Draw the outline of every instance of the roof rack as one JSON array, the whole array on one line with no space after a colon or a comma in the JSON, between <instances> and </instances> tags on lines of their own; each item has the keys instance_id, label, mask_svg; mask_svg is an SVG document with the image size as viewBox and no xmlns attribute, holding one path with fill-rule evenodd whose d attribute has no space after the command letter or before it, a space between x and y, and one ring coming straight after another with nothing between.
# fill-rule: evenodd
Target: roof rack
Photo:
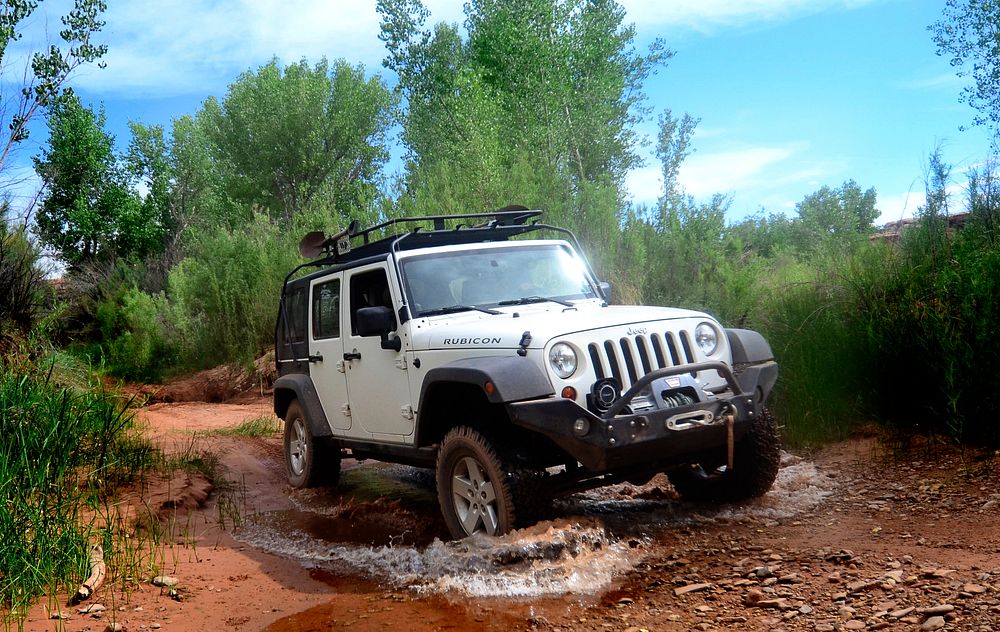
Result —
<instances>
[{"instance_id":1,"label":"roof rack","mask_svg":"<svg viewBox=\"0 0 1000 632\"><path fill-rule=\"evenodd\" d=\"M546 229L564 230L542 224L534 220L542 215L542 211L520 206L508 206L493 212L422 216L394 218L367 228L360 228L356 221L352 222L347 229L329 236L322 232L309 233L301 241L299 246L300 254L311 260L304 266L319 266L345 263L372 256L394 252L400 250L399 242L406 241L405 249L431 246L492 241L504 241L514 236L532 231ZM483 220L477 223L460 223L449 228L446 223L462 220ZM395 226L408 227L410 230L393 233L385 230ZM426 229L418 224L433 223L433 229ZM359 237L362 243L355 247L350 243ZM379 232L392 234L373 240Z\"/></svg>"}]
</instances>

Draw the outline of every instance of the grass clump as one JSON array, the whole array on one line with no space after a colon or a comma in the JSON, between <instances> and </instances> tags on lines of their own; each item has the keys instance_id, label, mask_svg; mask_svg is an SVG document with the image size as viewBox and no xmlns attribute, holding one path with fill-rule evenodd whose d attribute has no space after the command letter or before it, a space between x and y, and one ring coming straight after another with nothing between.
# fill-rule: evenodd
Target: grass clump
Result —
<instances>
[{"instance_id":1,"label":"grass clump","mask_svg":"<svg viewBox=\"0 0 1000 632\"><path fill-rule=\"evenodd\" d=\"M251 418L245 420L236 426L214 430L210 434L218 436L261 437L267 437L272 436L280 432L282 428L281 421L273 415L262 415Z\"/></svg>"},{"instance_id":2,"label":"grass clump","mask_svg":"<svg viewBox=\"0 0 1000 632\"><path fill-rule=\"evenodd\" d=\"M0 359L0 493L0 617L18 619L38 595L71 589L87 575L91 543L104 541L99 518L99 503L152 466L155 450L132 431L132 415L127 402L102 389L79 392L55 385L49 371L27 370Z\"/></svg>"}]
</instances>

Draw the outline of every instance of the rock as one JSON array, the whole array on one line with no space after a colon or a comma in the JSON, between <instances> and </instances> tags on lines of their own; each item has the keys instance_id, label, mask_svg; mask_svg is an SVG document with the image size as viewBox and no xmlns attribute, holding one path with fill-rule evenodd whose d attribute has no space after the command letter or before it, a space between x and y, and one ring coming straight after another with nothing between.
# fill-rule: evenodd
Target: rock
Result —
<instances>
[{"instance_id":1,"label":"rock","mask_svg":"<svg viewBox=\"0 0 1000 632\"><path fill-rule=\"evenodd\" d=\"M711 588L712 584L708 583L699 583L695 584L690 584L674 589L675 596L679 596L690 593L697 592Z\"/></svg>"},{"instance_id":2,"label":"rock","mask_svg":"<svg viewBox=\"0 0 1000 632\"><path fill-rule=\"evenodd\" d=\"M920 631L927 631L936 630L945 627L945 621L944 617L940 616L933 616L926 620L920 627Z\"/></svg>"},{"instance_id":3,"label":"rock","mask_svg":"<svg viewBox=\"0 0 1000 632\"><path fill-rule=\"evenodd\" d=\"M744 598L744 603L749 606L755 606L760 602L765 599L764 593L758 589L752 589L747 592Z\"/></svg>"},{"instance_id":4,"label":"rock","mask_svg":"<svg viewBox=\"0 0 1000 632\"><path fill-rule=\"evenodd\" d=\"M96 615L108 609L102 604L98 603L94 603L85 607L77 609L79 614L87 614Z\"/></svg>"},{"instance_id":5,"label":"rock","mask_svg":"<svg viewBox=\"0 0 1000 632\"><path fill-rule=\"evenodd\" d=\"M844 628L848 630L862 630L867 627L864 621L853 619L848 621L844 624Z\"/></svg>"},{"instance_id":6,"label":"rock","mask_svg":"<svg viewBox=\"0 0 1000 632\"><path fill-rule=\"evenodd\" d=\"M70 617L70 615L61 611L62 610L57 610L50 613L50 619L55 620L68 620Z\"/></svg>"},{"instance_id":7,"label":"rock","mask_svg":"<svg viewBox=\"0 0 1000 632\"><path fill-rule=\"evenodd\" d=\"M974 595L983 594L988 590L984 586L977 584L965 584L963 588L964 591Z\"/></svg>"},{"instance_id":8,"label":"rock","mask_svg":"<svg viewBox=\"0 0 1000 632\"><path fill-rule=\"evenodd\" d=\"M796 573L789 573L778 578L778 582L782 584L794 584L803 583L804 580Z\"/></svg>"},{"instance_id":9,"label":"rock","mask_svg":"<svg viewBox=\"0 0 1000 632\"><path fill-rule=\"evenodd\" d=\"M862 592L871 588L878 584L878 581L866 581L862 580L849 583L847 587L849 593L855 593Z\"/></svg>"},{"instance_id":10,"label":"rock","mask_svg":"<svg viewBox=\"0 0 1000 632\"><path fill-rule=\"evenodd\" d=\"M157 576L153 578L151 583L155 586L162 587L171 587L175 586L179 583L177 578L169 576Z\"/></svg>"},{"instance_id":11,"label":"rock","mask_svg":"<svg viewBox=\"0 0 1000 632\"><path fill-rule=\"evenodd\" d=\"M104 632L125 632L125 627L120 623L110 623L105 627Z\"/></svg>"},{"instance_id":12,"label":"rock","mask_svg":"<svg viewBox=\"0 0 1000 632\"><path fill-rule=\"evenodd\" d=\"M898 583L903 581L904 570L893 570L885 573L884 578L891 579Z\"/></svg>"},{"instance_id":13,"label":"rock","mask_svg":"<svg viewBox=\"0 0 1000 632\"><path fill-rule=\"evenodd\" d=\"M161 624L155 622L151 624L150 623L150 628L153 629L159 629L161 628Z\"/></svg>"},{"instance_id":14,"label":"rock","mask_svg":"<svg viewBox=\"0 0 1000 632\"><path fill-rule=\"evenodd\" d=\"M787 598L773 598L771 599L765 599L760 601L755 604L757 607L764 608L785 609L787 606Z\"/></svg>"},{"instance_id":15,"label":"rock","mask_svg":"<svg viewBox=\"0 0 1000 632\"><path fill-rule=\"evenodd\" d=\"M939 615L943 615L951 612L955 609L953 605L947 604L941 604L926 608L922 608L918 610L919 613L930 616Z\"/></svg>"},{"instance_id":16,"label":"rock","mask_svg":"<svg viewBox=\"0 0 1000 632\"><path fill-rule=\"evenodd\" d=\"M888 614L889 617L896 619L900 619L910 614L915 611L915 607L909 607L905 608L899 609L893 611Z\"/></svg>"},{"instance_id":17,"label":"rock","mask_svg":"<svg viewBox=\"0 0 1000 632\"><path fill-rule=\"evenodd\" d=\"M764 579L772 576L774 571L768 566L761 566L753 569L752 574L758 579Z\"/></svg>"},{"instance_id":18,"label":"rock","mask_svg":"<svg viewBox=\"0 0 1000 632\"><path fill-rule=\"evenodd\" d=\"M803 605L799 608L799 612L804 615L808 615L812 613L814 609L810 606L810 605L807 604Z\"/></svg>"},{"instance_id":19,"label":"rock","mask_svg":"<svg viewBox=\"0 0 1000 632\"><path fill-rule=\"evenodd\" d=\"M622 606L629 605L634 603L633 599L627 597L623 597L617 601L617 606Z\"/></svg>"},{"instance_id":20,"label":"rock","mask_svg":"<svg viewBox=\"0 0 1000 632\"><path fill-rule=\"evenodd\" d=\"M856 613L856 611L854 608L847 606L841 606L838 610L838 616L842 619L852 619Z\"/></svg>"},{"instance_id":21,"label":"rock","mask_svg":"<svg viewBox=\"0 0 1000 632\"><path fill-rule=\"evenodd\" d=\"M820 623L814 627L815 632L834 632L836 629L834 625L824 623Z\"/></svg>"}]
</instances>

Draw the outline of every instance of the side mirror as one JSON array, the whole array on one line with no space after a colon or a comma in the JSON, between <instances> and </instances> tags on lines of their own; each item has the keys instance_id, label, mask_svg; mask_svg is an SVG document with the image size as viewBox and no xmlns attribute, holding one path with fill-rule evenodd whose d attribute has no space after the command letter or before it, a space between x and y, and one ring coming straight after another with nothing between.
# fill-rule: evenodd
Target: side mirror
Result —
<instances>
[{"instance_id":1,"label":"side mirror","mask_svg":"<svg viewBox=\"0 0 1000 632\"><path fill-rule=\"evenodd\" d=\"M357 327L359 335L364 337L381 336L381 345L383 349L391 349L397 351L401 350L401 339L397 336L389 340L389 333L395 329L396 323L392 308L382 306L361 308L357 310Z\"/></svg>"},{"instance_id":2,"label":"side mirror","mask_svg":"<svg viewBox=\"0 0 1000 632\"><path fill-rule=\"evenodd\" d=\"M606 303L611 303L612 297L612 287L610 283L603 281L598 281L598 287L599 291L604 299Z\"/></svg>"}]
</instances>

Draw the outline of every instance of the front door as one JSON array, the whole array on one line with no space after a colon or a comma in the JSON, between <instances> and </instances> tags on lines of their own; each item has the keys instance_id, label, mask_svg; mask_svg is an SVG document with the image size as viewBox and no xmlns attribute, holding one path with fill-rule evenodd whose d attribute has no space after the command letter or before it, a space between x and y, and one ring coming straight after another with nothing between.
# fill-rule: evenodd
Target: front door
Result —
<instances>
[{"instance_id":1,"label":"front door","mask_svg":"<svg viewBox=\"0 0 1000 632\"><path fill-rule=\"evenodd\" d=\"M405 357L405 348L400 351L382 348L380 338L376 336L364 337L358 335L356 311L364 307L386 306L396 312L394 305L399 305L398 288L389 283L386 264L380 263L347 272L345 282L349 290L349 323L345 322L344 355L347 366L347 380L352 402L353 421L376 438L389 441L407 442L406 437L412 436L414 425Z\"/></svg>"},{"instance_id":2,"label":"front door","mask_svg":"<svg viewBox=\"0 0 1000 632\"><path fill-rule=\"evenodd\" d=\"M341 296L342 284L340 273L312 281L310 319L310 373L321 403L331 428L340 431L350 430L352 424L345 364L343 359L342 304Z\"/></svg>"}]
</instances>

